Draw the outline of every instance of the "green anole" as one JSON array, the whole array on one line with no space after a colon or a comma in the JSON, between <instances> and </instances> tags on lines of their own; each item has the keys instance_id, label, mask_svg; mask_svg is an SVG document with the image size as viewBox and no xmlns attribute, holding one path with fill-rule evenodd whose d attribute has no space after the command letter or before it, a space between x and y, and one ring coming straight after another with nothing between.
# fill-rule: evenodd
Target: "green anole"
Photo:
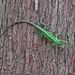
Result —
<instances>
[{"instance_id":1,"label":"green anole","mask_svg":"<svg viewBox=\"0 0 75 75\"><path fill-rule=\"evenodd\" d=\"M66 41L62 40L58 40L58 38L57 38L60 33L56 34L56 37L53 36L51 32L47 31L46 30L46 24L42 22L42 19L40 19L40 23L45 26L42 28L35 24L29 21L25 20L23 20L17 21L9 25L9 27L7 27L5 31L0 35L0 39L4 33L12 26L19 23L27 23L32 25L36 27L39 31L38 33L39 33L42 39L43 36L43 34L45 38L51 41L53 46L56 44L59 46L62 45L66 44Z\"/></svg>"}]
</instances>

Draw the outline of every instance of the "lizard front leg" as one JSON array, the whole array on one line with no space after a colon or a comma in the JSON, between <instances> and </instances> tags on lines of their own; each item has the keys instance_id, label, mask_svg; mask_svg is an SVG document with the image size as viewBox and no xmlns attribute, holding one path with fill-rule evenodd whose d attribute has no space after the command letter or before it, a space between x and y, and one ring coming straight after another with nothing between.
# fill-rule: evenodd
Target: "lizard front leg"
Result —
<instances>
[{"instance_id":1,"label":"lizard front leg","mask_svg":"<svg viewBox=\"0 0 75 75\"><path fill-rule=\"evenodd\" d=\"M59 32L57 35L56 33L56 40L60 34Z\"/></svg>"}]
</instances>

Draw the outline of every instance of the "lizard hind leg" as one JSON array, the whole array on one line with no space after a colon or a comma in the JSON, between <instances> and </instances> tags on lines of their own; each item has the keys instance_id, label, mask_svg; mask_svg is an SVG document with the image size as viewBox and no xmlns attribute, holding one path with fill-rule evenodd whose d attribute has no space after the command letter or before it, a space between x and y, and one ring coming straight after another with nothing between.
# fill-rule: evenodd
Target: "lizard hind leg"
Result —
<instances>
[{"instance_id":1,"label":"lizard hind leg","mask_svg":"<svg viewBox=\"0 0 75 75\"><path fill-rule=\"evenodd\" d=\"M40 23L45 26L43 27L46 31L46 24L42 22L42 19L40 19Z\"/></svg>"},{"instance_id":2,"label":"lizard hind leg","mask_svg":"<svg viewBox=\"0 0 75 75\"><path fill-rule=\"evenodd\" d=\"M39 31L36 33L40 34L41 39L43 36L43 32Z\"/></svg>"}]
</instances>

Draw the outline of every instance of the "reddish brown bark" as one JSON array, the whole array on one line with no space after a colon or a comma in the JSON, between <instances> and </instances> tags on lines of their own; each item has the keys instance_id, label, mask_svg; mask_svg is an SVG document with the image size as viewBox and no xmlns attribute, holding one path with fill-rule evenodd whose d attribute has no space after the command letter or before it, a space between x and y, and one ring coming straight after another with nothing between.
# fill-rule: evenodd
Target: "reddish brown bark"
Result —
<instances>
[{"instance_id":1,"label":"reddish brown bark","mask_svg":"<svg viewBox=\"0 0 75 75\"><path fill-rule=\"evenodd\" d=\"M47 29L49 29L49 31L53 33L54 37L57 33L61 33L61 34L58 39L62 39L67 41L67 44L63 46L57 47L59 46L53 47L51 46L51 42L49 41L45 38L44 37L41 39L39 34L35 33L37 32L37 29L34 27L26 23L22 23L15 25L8 30L0 39L0 44L2 48L0 48L0 75L75 75L75 34L75 12L75 5L74 0L38 0L39 4L38 7L39 5L37 12L35 9L35 0L1 0L0 3L0 34L3 32L8 25L18 20L27 20L32 22L40 26L41 26L39 22L41 17L43 20L43 22L45 22L47 26Z\"/></svg>"}]
</instances>

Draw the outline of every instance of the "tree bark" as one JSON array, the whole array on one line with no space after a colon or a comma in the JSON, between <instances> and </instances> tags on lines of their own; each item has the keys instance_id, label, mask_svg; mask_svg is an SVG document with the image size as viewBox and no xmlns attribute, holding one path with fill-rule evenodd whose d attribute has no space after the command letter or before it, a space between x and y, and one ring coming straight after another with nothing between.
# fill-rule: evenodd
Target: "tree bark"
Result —
<instances>
[{"instance_id":1,"label":"tree bark","mask_svg":"<svg viewBox=\"0 0 75 75\"><path fill-rule=\"evenodd\" d=\"M11 27L12 28L8 29L0 39L0 75L75 75L75 9L75 4L74 0L0 0L0 34L11 24L16 21L23 20L27 20L32 22L36 24L41 27L42 26L40 23L40 18L42 18L43 22L46 23L46 26L49 32L50 31L55 37L57 33L62 33L59 35L59 39L67 41L67 44L63 46L58 46L52 47L51 42L45 38L41 38L39 34L35 33L38 31L35 27L30 25L31 24L24 23L20 23Z\"/></svg>"}]
</instances>

